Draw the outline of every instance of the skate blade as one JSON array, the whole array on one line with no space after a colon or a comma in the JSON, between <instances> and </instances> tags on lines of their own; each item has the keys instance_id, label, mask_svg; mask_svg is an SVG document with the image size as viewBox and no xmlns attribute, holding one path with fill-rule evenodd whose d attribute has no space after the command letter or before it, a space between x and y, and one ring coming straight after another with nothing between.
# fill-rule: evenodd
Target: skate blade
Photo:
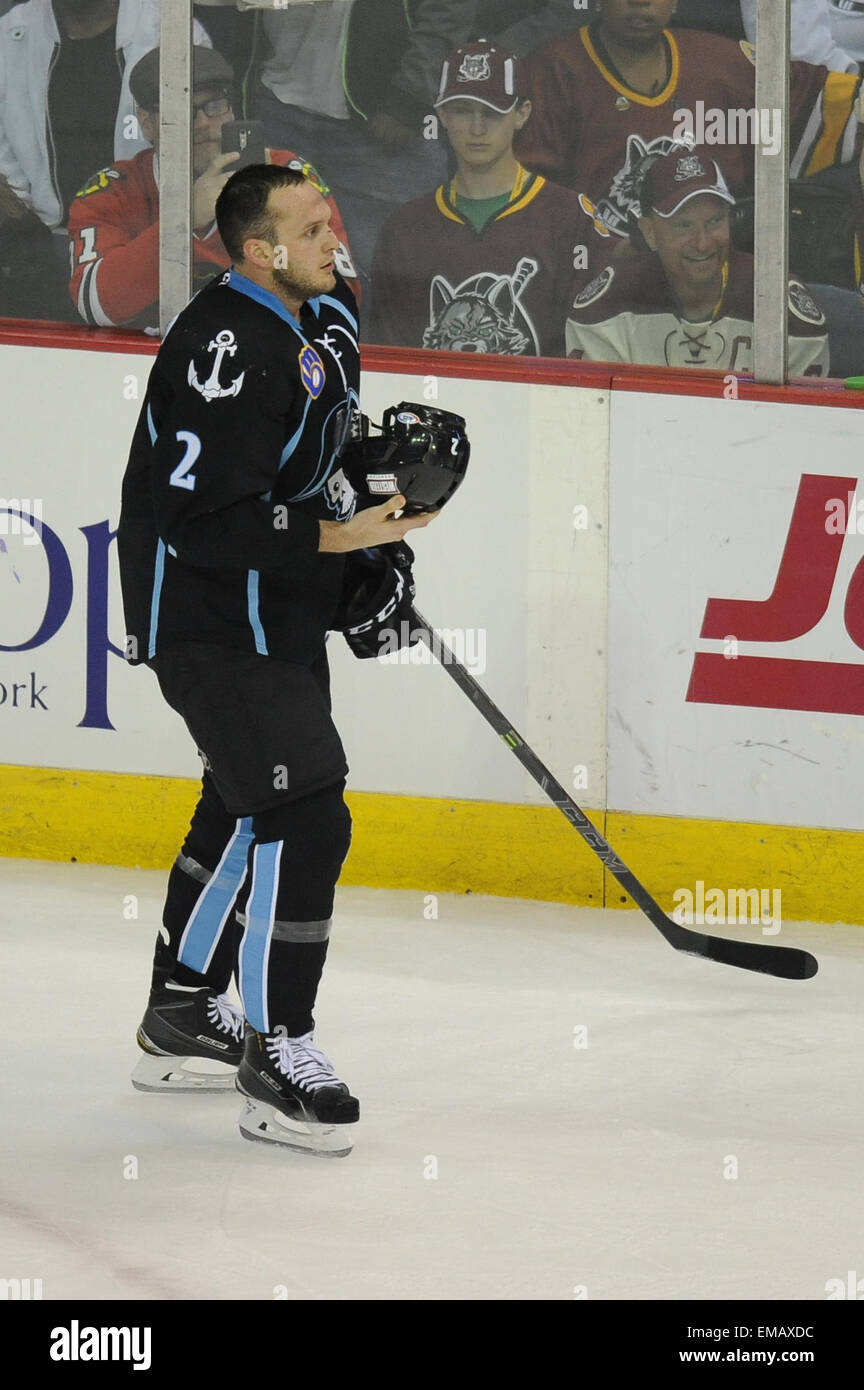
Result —
<instances>
[{"instance_id":1,"label":"skate blade","mask_svg":"<svg viewBox=\"0 0 864 1390\"><path fill-rule=\"evenodd\" d=\"M175 1056L160 1056L144 1053L140 1057L131 1077L133 1087L141 1092L212 1093L228 1092L235 1089L236 1067L215 1059Z\"/></svg>"},{"instance_id":2,"label":"skate blade","mask_svg":"<svg viewBox=\"0 0 864 1390\"><path fill-rule=\"evenodd\" d=\"M247 1096L238 1122L241 1134L244 1138L254 1142L262 1142L321 1157L343 1157L350 1153L353 1147L345 1126L325 1125L291 1118L262 1102Z\"/></svg>"}]
</instances>

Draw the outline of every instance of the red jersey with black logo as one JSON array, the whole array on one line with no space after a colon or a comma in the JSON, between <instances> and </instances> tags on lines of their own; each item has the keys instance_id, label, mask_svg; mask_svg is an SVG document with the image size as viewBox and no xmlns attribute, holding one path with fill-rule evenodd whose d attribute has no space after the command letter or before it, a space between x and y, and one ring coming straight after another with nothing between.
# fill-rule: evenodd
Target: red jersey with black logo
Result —
<instances>
[{"instance_id":1,"label":"red jersey with black logo","mask_svg":"<svg viewBox=\"0 0 864 1390\"><path fill-rule=\"evenodd\" d=\"M153 327L158 325L159 269L159 216L158 163L154 150L144 150L131 160L119 162L98 172L78 193L70 206L69 225L71 265L70 294L82 318L90 324L105 326ZM193 292L197 291L220 269L228 268L230 260L214 223L200 235L193 234ZM332 211L331 226L341 242L336 254L336 267L355 291L358 283L339 209L314 168L305 162L303 171L330 203ZM271 151L272 162L281 166L302 159L290 151Z\"/></svg>"}]
</instances>

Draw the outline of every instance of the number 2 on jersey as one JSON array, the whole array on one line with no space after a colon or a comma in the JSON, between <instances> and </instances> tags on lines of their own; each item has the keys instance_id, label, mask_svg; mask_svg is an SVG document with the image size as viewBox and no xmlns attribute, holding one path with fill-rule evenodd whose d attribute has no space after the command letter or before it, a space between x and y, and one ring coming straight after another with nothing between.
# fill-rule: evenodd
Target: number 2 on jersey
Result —
<instances>
[{"instance_id":1,"label":"number 2 on jersey","mask_svg":"<svg viewBox=\"0 0 864 1390\"><path fill-rule=\"evenodd\" d=\"M171 473L169 481L171 485L184 488L190 490L194 490L196 479L195 475L189 472L199 456L202 447L200 439L194 432L181 430L176 433L176 439L186 445L186 451L180 462Z\"/></svg>"}]
</instances>

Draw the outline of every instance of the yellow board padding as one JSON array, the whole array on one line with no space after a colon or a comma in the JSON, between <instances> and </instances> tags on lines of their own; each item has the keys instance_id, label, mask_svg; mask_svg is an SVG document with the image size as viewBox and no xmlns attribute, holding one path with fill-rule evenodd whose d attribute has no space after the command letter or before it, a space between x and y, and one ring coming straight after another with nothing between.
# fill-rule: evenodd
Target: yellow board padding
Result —
<instances>
[{"instance_id":1,"label":"yellow board padding","mask_svg":"<svg viewBox=\"0 0 864 1390\"><path fill-rule=\"evenodd\" d=\"M554 807L354 792L347 795L354 822L353 845L341 877L343 883L424 892L468 892L596 906L631 906L630 899ZM864 834L858 832L588 811L598 828L666 911L672 910L677 889L720 888L781 890L784 919L864 923ZM109 864L168 870L184 837L198 794L199 782L187 779L9 765L0 768L0 856Z\"/></svg>"},{"instance_id":2,"label":"yellow board padding","mask_svg":"<svg viewBox=\"0 0 864 1390\"><path fill-rule=\"evenodd\" d=\"M5 856L159 868L169 868L183 838L197 800L201 784L193 780L118 773L9 765L0 767L0 854Z\"/></svg>"},{"instance_id":3,"label":"yellow board padding","mask_svg":"<svg viewBox=\"0 0 864 1390\"><path fill-rule=\"evenodd\" d=\"M473 801L356 793L347 796L354 821L352 848L342 876L342 882L432 892L477 893L602 906L604 869L555 808Z\"/></svg>"},{"instance_id":4,"label":"yellow board padding","mask_svg":"<svg viewBox=\"0 0 864 1390\"><path fill-rule=\"evenodd\" d=\"M608 811L605 835L625 862L668 913L675 907L674 891L685 888L695 893L698 881L708 888L780 890L783 918L793 921L864 923L864 832L666 817ZM610 876L605 905L621 906L622 889Z\"/></svg>"},{"instance_id":5,"label":"yellow board padding","mask_svg":"<svg viewBox=\"0 0 864 1390\"><path fill-rule=\"evenodd\" d=\"M553 808L356 792L346 794L354 823L352 846L341 877L343 883L437 892L473 892L602 906L603 868ZM194 780L126 774L12 766L0 767L0 855L169 869L182 842L197 799L200 784Z\"/></svg>"}]
</instances>

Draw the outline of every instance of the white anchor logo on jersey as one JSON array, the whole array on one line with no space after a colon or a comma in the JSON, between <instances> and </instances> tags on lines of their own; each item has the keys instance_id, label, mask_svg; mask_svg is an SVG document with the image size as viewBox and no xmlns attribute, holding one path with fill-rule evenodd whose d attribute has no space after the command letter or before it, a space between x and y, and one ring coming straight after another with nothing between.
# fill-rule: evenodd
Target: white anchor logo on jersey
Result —
<instances>
[{"instance_id":1,"label":"white anchor logo on jersey","mask_svg":"<svg viewBox=\"0 0 864 1390\"><path fill-rule=\"evenodd\" d=\"M207 352L214 351L216 354L210 375L203 384L199 381L195 369L194 359L190 360L188 371L188 381L191 386L202 394L207 401L222 397L235 396L239 394L245 375L245 370L225 388L220 385L219 376L223 357L227 354L232 357L236 352L237 346L233 332L229 330L221 330L208 345Z\"/></svg>"}]
</instances>

